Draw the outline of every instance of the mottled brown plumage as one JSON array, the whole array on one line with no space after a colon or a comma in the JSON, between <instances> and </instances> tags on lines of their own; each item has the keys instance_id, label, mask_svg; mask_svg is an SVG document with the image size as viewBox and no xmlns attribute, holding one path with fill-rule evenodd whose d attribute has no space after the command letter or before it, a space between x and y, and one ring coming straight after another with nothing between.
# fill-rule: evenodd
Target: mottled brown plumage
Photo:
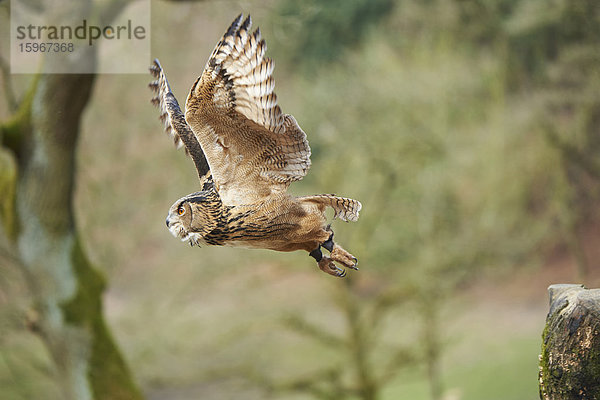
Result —
<instances>
[{"instance_id":1,"label":"mottled brown plumage","mask_svg":"<svg viewBox=\"0 0 600 400\"><path fill-rule=\"evenodd\" d=\"M361 205L358 201L333 195L322 195L295 197L288 194L287 189L291 182L302 179L310 167L310 148L305 134L292 115L281 113L274 91L273 62L264 56L266 45L258 30L250 33L251 21L249 15L243 22L241 14L232 24L218 43L208 61L202 74L193 85L186 101L185 115L181 110L170 88L160 63L156 59L150 70L156 79L149 85L156 95L151 101L161 109L161 119L178 147L183 145L195 164L202 190L179 199L172 205L167 218L167 226L174 235L193 245L220 245L267 249L282 251L307 250L317 261L320 269L335 276L345 276L345 270L335 265L356 269L356 258L333 242L333 233L325 217L326 206L334 209L334 216L346 221L357 221ZM330 252L329 258L322 255L321 246Z\"/></svg>"}]
</instances>

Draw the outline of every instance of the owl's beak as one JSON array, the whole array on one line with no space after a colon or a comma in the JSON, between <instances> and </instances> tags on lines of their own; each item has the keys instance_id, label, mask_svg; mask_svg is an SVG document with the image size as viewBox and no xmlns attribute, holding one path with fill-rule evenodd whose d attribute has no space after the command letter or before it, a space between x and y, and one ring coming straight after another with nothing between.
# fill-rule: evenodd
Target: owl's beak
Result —
<instances>
[{"instance_id":1,"label":"owl's beak","mask_svg":"<svg viewBox=\"0 0 600 400\"><path fill-rule=\"evenodd\" d=\"M168 229L169 227L169 219L167 216L165 223L166 221L166 225Z\"/></svg>"}]
</instances>

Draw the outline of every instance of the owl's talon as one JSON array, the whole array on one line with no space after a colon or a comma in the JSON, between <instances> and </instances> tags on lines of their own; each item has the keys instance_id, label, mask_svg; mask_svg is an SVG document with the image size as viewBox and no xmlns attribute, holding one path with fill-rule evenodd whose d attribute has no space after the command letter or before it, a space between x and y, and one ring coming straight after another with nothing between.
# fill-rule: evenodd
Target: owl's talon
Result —
<instances>
[{"instance_id":1,"label":"owl's talon","mask_svg":"<svg viewBox=\"0 0 600 400\"><path fill-rule=\"evenodd\" d=\"M332 259L328 257L322 257L322 258L318 263L319 268L324 272L325 272L333 276L340 277L345 277L347 272L343 269L336 266Z\"/></svg>"},{"instance_id":2,"label":"owl's talon","mask_svg":"<svg viewBox=\"0 0 600 400\"><path fill-rule=\"evenodd\" d=\"M334 244L330 254L331 259L347 268L357 269L357 259L352 255L340 246L336 244Z\"/></svg>"}]
</instances>

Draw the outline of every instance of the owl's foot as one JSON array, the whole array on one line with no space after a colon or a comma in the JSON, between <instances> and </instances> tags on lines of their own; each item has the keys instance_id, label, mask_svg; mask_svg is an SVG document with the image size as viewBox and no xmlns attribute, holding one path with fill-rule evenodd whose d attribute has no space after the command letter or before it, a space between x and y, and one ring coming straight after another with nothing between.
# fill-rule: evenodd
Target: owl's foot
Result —
<instances>
[{"instance_id":1,"label":"owl's foot","mask_svg":"<svg viewBox=\"0 0 600 400\"><path fill-rule=\"evenodd\" d=\"M331 232L329 239L323 243L317 248L310 252L310 254L318 263L319 268L323 271L331 275L338 277L342 277L346 276L346 272L343 268L337 267L336 262L346 268L349 268L354 270L358 270L356 257L355 257L340 246L333 242L333 232ZM330 257L322 256L321 247L327 249L330 253Z\"/></svg>"},{"instance_id":2,"label":"owl's foot","mask_svg":"<svg viewBox=\"0 0 600 400\"><path fill-rule=\"evenodd\" d=\"M337 267L330 257L322 257L318 264L319 268L324 272L337 277L346 277L346 272L344 269Z\"/></svg>"},{"instance_id":3,"label":"owl's foot","mask_svg":"<svg viewBox=\"0 0 600 400\"><path fill-rule=\"evenodd\" d=\"M354 270L358 270L357 264L358 262L357 258L344 249L340 245L334 244L333 248L330 253L331 259L341 264L346 267Z\"/></svg>"},{"instance_id":4,"label":"owl's foot","mask_svg":"<svg viewBox=\"0 0 600 400\"><path fill-rule=\"evenodd\" d=\"M357 258L355 257L333 241L334 234L329 225L326 230L331 232L330 236L327 241L326 241L320 245L330 252L330 256L332 260L341 264L345 267L353 269L358 271L357 264Z\"/></svg>"}]
</instances>

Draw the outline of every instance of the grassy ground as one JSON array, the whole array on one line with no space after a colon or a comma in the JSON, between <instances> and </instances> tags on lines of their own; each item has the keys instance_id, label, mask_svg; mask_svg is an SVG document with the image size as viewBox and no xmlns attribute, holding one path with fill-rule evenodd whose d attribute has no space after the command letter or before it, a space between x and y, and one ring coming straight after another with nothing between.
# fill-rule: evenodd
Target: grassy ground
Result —
<instances>
[{"instance_id":1,"label":"grassy ground","mask_svg":"<svg viewBox=\"0 0 600 400\"><path fill-rule=\"evenodd\" d=\"M153 285L136 294L128 293L129 302L122 301L119 288L112 289L107 298L107 311L117 337L150 398L186 398L202 396L218 399L237 398L260 398L265 395L243 379L254 368L283 381L291 377L304 375L338 357L333 350L329 353L300 335L282 329L282 320L288 313L299 312L335 331L343 329L343 321L329 305L331 285L327 277L310 268L305 271L289 271L289 267L280 264L260 265L252 267L232 267L232 275L224 274L216 279L206 277L202 267L193 272L169 274L168 281L163 281L176 295L167 296ZM541 281L535 293L505 293L512 290L530 291L530 284L517 280L496 284L481 282L488 290L477 287L469 288L447 307L442 325L445 347L442 363L443 384L447 399L537 399L537 359L540 347L540 337L547 311L545 294ZM382 399L429 399L429 390L424 371L420 367L402 372L382 393ZM412 323L404 319L391 320L390 329L400 331ZM274 397L284 399L308 399L313 397L286 393ZM530 279L544 280L537 271ZM148 321L156 321L148 329Z\"/></svg>"},{"instance_id":2,"label":"grassy ground","mask_svg":"<svg viewBox=\"0 0 600 400\"><path fill-rule=\"evenodd\" d=\"M246 379L251 368L256 368L277 379L286 380L291 376L308 375L314 369L336 357L335 351L328 353L300 335L283 328L282 320L288 313L300 312L334 330L342 328L342 322L328 304L327 290L332 288L327 276L313 269L290 271L289 266L278 264L253 266L223 266L232 270L215 278L204 266L174 267L169 271L138 271L135 276L122 275L123 283L115 282L106 297L105 307L110 325L148 399L172 399L209 398L213 399L264 398L265 392ZM517 400L537 398L537 357L539 353L541 332L547 310L544 290L524 296L505 293L518 288L524 292L531 287L520 280L498 284L482 283L485 288L471 288L452 302L443 323L445 346L442 365L445 399L480 399ZM48 379L49 366L44 350L34 338L20 335L9 340L11 352L3 353L16 363L15 354L24 354L38 365L37 381L22 383L25 369L7 370L5 363L1 364L0 373L7 387L21 386L19 390L6 392L6 399L27 399L27 393L45 393L48 400L60 397ZM429 399L429 389L422 368L405 370L383 391L381 399ZM274 396L282 399L311 399L306 395L283 393ZM402 330L409 321L403 320L390 321L393 329ZM536 279L543 280L536 272Z\"/></svg>"}]
</instances>

